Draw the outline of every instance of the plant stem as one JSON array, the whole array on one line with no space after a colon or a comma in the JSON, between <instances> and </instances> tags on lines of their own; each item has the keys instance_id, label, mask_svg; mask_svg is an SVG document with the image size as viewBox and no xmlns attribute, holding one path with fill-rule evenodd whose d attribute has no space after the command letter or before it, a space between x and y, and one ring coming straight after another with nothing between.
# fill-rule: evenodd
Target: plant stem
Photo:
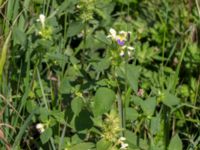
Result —
<instances>
[{"instance_id":1,"label":"plant stem","mask_svg":"<svg viewBox=\"0 0 200 150\"><path fill-rule=\"evenodd\" d=\"M123 106L123 127L125 130L126 126L126 107L128 107L128 104L126 104L127 100L127 96L126 96L128 92L128 78L127 80L128 72L128 52L126 48L125 53L125 94L123 103L122 108Z\"/></svg>"},{"instance_id":2,"label":"plant stem","mask_svg":"<svg viewBox=\"0 0 200 150\"><path fill-rule=\"evenodd\" d=\"M123 103L121 98L120 89L118 89L117 99L118 103L118 110L120 118L120 127L123 129L124 128L123 123L124 114L123 111ZM122 136L124 136L124 132L122 130L121 135Z\"/></svg>"},{"instance_id":3,"label":"plant stem","mask_svg":"<svg viewBox=\"0 0 200 150\"><path fill-rule=\"evenodd\" d=\"M170 114L169 110L170 112L170 110L167 106L163 105L163 112L164 126L164 144L165 150L167 150L169 142L169 138L170 139L169 137L170 127L170 117L171 119Z\"/></svg>"},{"instance_id":4,"label":"plant stem","mask_svg":"<svg viewBox=\"0 0 200 150\"><path fill-rule=\"evenodd\" d=\"M86 43L87 31L87 22L85 19L84 24L84 34L83 39L84 37L83 42L83 49L81 57L81 64L84 65L85 59Z\"/></svg>"}]
</instances>

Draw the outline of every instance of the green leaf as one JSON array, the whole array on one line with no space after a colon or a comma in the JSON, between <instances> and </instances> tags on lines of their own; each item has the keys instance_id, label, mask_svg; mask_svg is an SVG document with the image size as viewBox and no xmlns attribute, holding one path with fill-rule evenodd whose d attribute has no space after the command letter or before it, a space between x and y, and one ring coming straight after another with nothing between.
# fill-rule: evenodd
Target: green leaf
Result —
<instances>
[{"instance_id":1,"label":"green leaf","mask_svg":"<svg viewBox=\"0 0 200 150\"><path fill-rule=\"evenodd\" d=\"M98 72L102 72L107 69L109 68L110 64L110 60L105 58L101 59L96 63L93 63L93 65L94 69Z\"/></svg>"},{"instance_id":2,"label":"green leaf","mask_svg":"<svg viewBox=\"0 0 200 150\"><path fill-rule=\"evenodd\" d=\"M179 97L178 99L175 95L174 95L168 92L169 91L164 91L164 96L163 103L168 106L171 107L180 103Z\"/></svg>"},{"instance_id":3,"label":"green leaf","mask_svg":"<svg viewBox=\"0 0 200 150\"><path fill-rule=\"evenodd\" d=\"M26 39L26 35L20 28L16 27L13 29L13 37L14 43L24 45L25 42L27 38Z\"/></svg>"},{"instance_id":4,"label":"green leaf","mask_svg":"<svg viewBox=\"0 0 200 150\"><path fill-rule=\"evenodd\" d=\"M34 3L39 4L43 4L43 0L32 0Z\"/></svg>"},{"instance_id":5,"label":"green leaf","mask_svg":"<svg viewBox=\"0 0 200 150\"><path fill-rule=\"evenodd\" d=\"M71 145L75 145L79 143L83 143L84 141L83 142L83 137L78 134L74 134L70 139L70 141ZM84 134L84 136L85 136L85 135Z\"/></svg>"},{"instance_id":6,"label":"green leaf","mask_svg":"<svg viewBox=\"0 0 200 150\"><path fill-rule=\"evenodd\" d=\"M125 136L126 140L125 143L128 143L129 147L128 145L128 149L133 150L139 150L143 149L145 150L149 148L149 146L146 140L142 139L143 138L138 138L138 135L136 133L129 131L131 130L126 130L125 132ZM138 145L137 141L138 142L139 140L140 144Z\"/></svg>"},{"instance_id":7,"label":"green leaf","mask_svg":"<svg viewBox=\"0 0 200 150\"><path fill-rule=\"evenodd\" d=\"M126 1L122 0L118 0L118 2L122 3L120 4L124 4L128 5L130 3L137 3L137 0L124 0Z\"/></svg>"},{"instance_id":8,"label":"green leaf","mask_svg":"<svg viewBox=\"0 0 200 150\"><path fill-rule=\"evenodd\" d=\"M108 150L112 143L111 144L108 140L102 139L99 141L98 141L96 146L97 148L97 150Z\"/></svg>"},{"instance_id":9,"label":"green leaf","mask_svg":"<svg viewBox=\"0 0 200 150\"><path fill-rule=\"evenodd\" d=\"M26 104L26 108L29 113L31 113L35 108L36 110L37 104L34 100L27 100Z\"/></svg>"},{"instance_id":10,"label":"green leaf","mask_svg":"<svg viewBox=\"0 0 200 150\"><path fill-rule=\"evenodd\" d=\"M76 35L81 32L81 31L83 28L83 23L80 21L76 21L78 22L71 22L73 23L69 24L69 27L67 31L67 36L70 37Z\"/></svg>"},{"instance_id":11,"label":"green leaf","mask_svg":"<svg viewBox=\"0 0 200 150\"><path fill-rule=\"evenodd\" d=\"M59 11L56 13L61 14L64 12L68 12L73 13L73 12L75 8L74 4L75 5L77 2L78 4L78 0L66 0L68 1L64 1L62 4L61 3L57 9Z\"/></svg>"},{"instance_id":12,"label":"green leaf","mask_svg":"<svg viewBox=\"0 0 200 150\"><path fill-rule=\"evenodd\" d=\"M49 114L49 110L46 108L44 108L40 107L39 109L40 117L39 115L40 120L44 121L42 122L48 121Z\"/></svg>"},{"instance_id":13,"label":"green leaf","mask_svg":"<svg viewBox=\"0 0 200 150\"><path fill-rule=\"evenodd\" d=\"M45 130L40 136L41 141L44 145L47 141L48 142L52 135L52 129L50 128L46 129Z\"/></svg>"},{"instance_id":14,"label":"green leaf","mask_svg":"<svg viewBox=\"0 0 200 150\"><path fill-rule=\"evenodd\" d=\"M68 78L64 77L61 81L60 87L59 90L61 94L68 94L70 92L71 88L71 86Z\"/></svg>"},{"instance_id":15,"label":"green leaf","mask_svg":"<svg viewBox=\"0 0 200 150\"><path fill-rule=\"evenodd\" d=\"M97 116L102 115L102 114L107 112L108 111L109 111L115 99L115 93L110 89L103 87L101 88L99 88L96 93L95 96L94 106L94 110L93 111L95 116Z\"/></svg>"},{"instance_id":16,"label":"green leaf","mask_svg":"<svg viewBox=\"0 0 200 150\"><path fill-rule=\"evenodd\" d=\"M151 132L153 135L157 134L160 129L160 125L161 127L160 122L160 115L155 116L157 117L152 117L151 119L150 128Z\"/></svg>"},{"instance_id":17,"label":"green leaf","mask_svg":"<svg viewBox=\"0 0 200 150\"><path fill-rule=\"evenodd\" d=\"M36 113L37 110L34 110L34 112L33 110L29 116L28 115L25 121L21 125L16 137L15 136L14 142L12 146L12 149L17 149L17 148L20 144L22 140L24 135L25 135L28 128L29 128L32 121L32 119Z\"/></svg>"},{"instance_id":18,"label":"green leaf","mask_svg":"<svg viewBox=\"0 0 200 150\"><path fill-rule=\"evenodd\" d=\"M93 124L92 119L91 120L92 116L91 113L87 110L85 109L81 111L78 116L77 115L74 121L74 123L76 131L81 131L86 130L92 128Z\"/></svg>"},{"instance_id":19,"label":"green leaf","mask_svg":"<svg viewBox=\"0 0 200 150\"><path fill-rule=\"evenodd\" d=\"M150 97L152 98L149 98L144 101L143 100L141 104L140 104L143 111L146 115L151 116L153 115L156 105L156 98L154 97Z\"/></svg>"},{"instance_id":20,"label":"green leaf","mask_svg":"<svg viewBox=\"0 0 200 150\"><path fill-rule=\"evenodd\" d=\"M47 52L46 58L49 60L62 62L64 62L62 63L67 62L67 60L66 56L62 54L57 52L55 53L49 52L48 54Z\"/></svg>"},{"instance_id":21,"label":"green leaf","mask_svg":"<svg viewBox=\"0 0 200 150\"><path fill-rule=\"evenodd\" d=\"M73 99L71 103L71 106L72 110L77 117L82 109L84 103L83 102L82 98L78 97L77 97Z\"/></svg>"},{"instance_id":22,"label":"green leaf","mask_svg":"<svg viewBox=\"0 0 200 150\"><path fill-rule=\"evenodd\" d=\"M102 42L102 43L110 45L108 44L111 44L106 36L104 32L100 31L97 31L95 35L95 38Z\"/></svg>"},{"instance_id":23,"label":"green leaf","mask_svg":"<svg viewBox=\"0 0 200 150\"><path fill-rule=\"evenodd\" d=\"M172 138L168 147L168 150L182 150L182 146L183 148L182 143L182 142L178 134L177 134L173 137Z\"/></svg>"},{"instance_id":24,"label":"green leaf","mask_svg":"<svg viewBox=\"0 0 200 150\"><path fill-rule=\"evenodd\" d=\"M131 132L130 130L126 130L125 132L125 136L126 140L125 142L129 144L129 147L131 147L134 148L132 147L137 148L135 147L137 144L137 137L136 133Z\"/></svg>"},{"instance_id":25,"label":"green leaf","mask_svg":"<svg viewBox=\"0 0 200 150\"><path fill-rule=\"evenodd\" d=\"M137 96L133 96L132 98L132 102L133 101L135 105L140 106L143 100L141 98Z\"/></svg>"},{"instance_id":26,"label":"green leaf","mask_svg":"<svg viewBox=\"0 0 200 150\"><path fill-rule=\"evenodd\" d=\"M11 30L7 37L5 42L4 42L3 46L1 50L0 57L0 86L2 82L2 77L3 71L7 56L7 52L8 50L9 44L11 37Z\"/></svg>"},{"instance_id":27,"label":"green leaf","mask_svg":"<svg viewBox=\"0 0 200 150\"><path fill-rule=\"evenodd\" d=\"M62 112L58 110L53 110L51 113L52 115L56 120L57 121L60 123L64 124L65 123L65 119L64 112Z\"/></svg>"},{"instance_id":28,"label":"green leaf","mask_svg":"<svg viewBox=\"0 0 200 150\"><path fill-rule=\"evenodd\" d=\"M127 78L128 82L133 90L134 90L135 93L137 93L138 89L138 84L139 72L139 68L134 65L128 65L127 68Z\"/></svg>"},{"instance_id":29,"label":"green leaf","mask_svg":"<svg viewBox=\"0 0 200 150\"><path fill-rule=\"evenodd\" d=\"M137 119L139 115L138 112L134 109L130 107L126 108L126 120L128 120L133 121Z\"/></svg>"},{"instance_id":30,"label":"green leaf","mask_svg":"<svg viewBox=\"0 0 200 150\"><path fill-rule=\"evenodd\" d=\"M94 144L89 142L84 142L86 143L81 143L76 145L70 148L73 150L82 150L80 149L85 150L92 149L96 146Z\"/></svg>"}]
</instances>

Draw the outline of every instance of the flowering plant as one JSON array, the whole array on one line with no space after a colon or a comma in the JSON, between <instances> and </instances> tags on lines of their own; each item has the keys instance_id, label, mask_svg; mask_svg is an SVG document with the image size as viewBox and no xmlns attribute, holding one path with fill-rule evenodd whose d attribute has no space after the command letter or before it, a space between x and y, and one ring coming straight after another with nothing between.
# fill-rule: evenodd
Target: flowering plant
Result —
<instances>
[{"instance_id":1,"label":"flowering plant","mask_svg":"<svg viewBox=\"0 0 200 150\"><path fill-rule=\"evenodd\" d=\"M127 45L130 43L128 43L130 39L131 32L129 30L128 32L124 31L119 31L118 35L116 31L116 30L112 28L110 28L109 32L109 36L108 34L107 38L111 38L119 47L120 51L119 55L122 56L126 55L125 54L125 50L127 49L127 53L130 58L132 52L134 49L134 47L130 46Z\"/></svg>"},{"instance_id":2,"label":"flowering plant","mask_svg":"<svg viewBox=\"0 0 200 150\"><path fill-rule=\"evenodd\" d=\"M44 14L40 14L38 19L36 21L41 23L41 28L38 33L39 33L40 36L45 39L51 39L52 37L52 30L51 26L47 26L46 23L46 16Z\"/></svg>"}]
</instances>

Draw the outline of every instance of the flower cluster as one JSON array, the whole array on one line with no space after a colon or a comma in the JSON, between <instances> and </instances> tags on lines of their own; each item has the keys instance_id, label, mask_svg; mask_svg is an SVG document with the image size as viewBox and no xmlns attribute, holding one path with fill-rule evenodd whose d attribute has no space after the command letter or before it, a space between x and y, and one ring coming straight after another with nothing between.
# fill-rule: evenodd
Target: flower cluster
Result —
<instances>
[{"instance_id":1,"label":"flower cluster","mask_svg":"<svg viewBox=\"0 0 200 150\"><path fill-rule=\"evenodd\" d=\"M130 57L131 54L131 51L134 50L134 47L130 46L127 46L127 43L130 39L131 32L121 31L117 34L116 30L112 28L109 30L109 36L108 34L107 38L110 38L117 43L120 47L120 56L124 56L125 54L125 49L127 49L127 53Z\"/></svg>"},{"instance_id":2,"label":"flower cluster","mask_svg":"<svg viewBox=\"0 0 200 150\"><path fill-rule=\"evenodd\" d=\"M120 121L118 116L116 112L114 111L112 111L108 114L106 114L106 119L104 120L103 129L102 137L107 140L111 142L115 142L114 143L116 142L120 131L122 130L120 126Z\"/></svg>"},{"instance_id":3,"label":"flower cluster","mask_svg":"<svg viewBox=\"0 0 200 150\"><path fill-rule=\"evenodd\" d=\"M46 22L46 18L44 14L40 14L38 19L36 20L41 23L41 27L42 27L38 33L40 33L38 34L42 36L40 37L43 37L45 39L51 39L52 32L52 28L49 26L47 26L45 22Z\"/></svg>"},{"instance_id":4,"label":"flower cluster","mask_svg":"<svg viewBox=\"0 0 200 150\"><path fill-rule=\"evenodd\" d=\"M140 90L139 88L137 94L139 97L143 97L144 95L144 89L140 88Z\"/></svg>"},{"instance_id":5,"label":"flower cluster","mask_svg":"<svg viewBox=\"0 0 200 150\"><path fill-rule=\"evenodd\" d=\"M95 4L94 2L96 1L92 0L80 0L78 6L77 4L77 8L80 12L80 18L84 21L82 22L86 22L92 19L93 19L93 12L95 11L93 11L95 7L94 4Z\"/></svg>"},{"instance_id":6,"label":"flower cluster","mask_svg":"<svg viewBox=\"0 0 200 150\"><path fill-rule=\"evenodd\" d=\"M36 20L41 23L43 29L44 27L45 29L45 22L46 18L44 14L40 14L38 19Z\"/></svg>"},{"instance_id":7,"label":"flower cluster","mask_svg":"<svg viewBox=\"0 0 200 150\"><path fill-rule=\"evenodd\" d=\"M41 133L43 133L45 131L44 124L40 123L39 122L36 126L36 129Z\"/></svg>"}]
</instances>

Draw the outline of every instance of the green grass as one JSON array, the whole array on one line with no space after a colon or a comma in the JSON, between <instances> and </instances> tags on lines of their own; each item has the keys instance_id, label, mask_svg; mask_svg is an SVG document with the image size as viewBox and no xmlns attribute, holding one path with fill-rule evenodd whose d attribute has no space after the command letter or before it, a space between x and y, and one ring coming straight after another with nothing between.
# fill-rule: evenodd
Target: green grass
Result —
<instances>
[{"instance_id":1,"label":"green grass","mask_svg":"<svg viewBox=\"0 0 200 150\"><path fill-rule=\"evenodd\" d=\"M200 78L199 74L200 54L200 34L200 3L196 0L178 1L168 0L141 0L107 0L103 1L91 0L67 0L63 1L55 0L0 0L0 113L0 148L10 150L34 149L65 150L93 149L102 150L116 150L128 145L127 149L134 150L200 150L199 111L199 92ZM41 14L46 18L40 18Z\"/></svg>"}]
</instances>

